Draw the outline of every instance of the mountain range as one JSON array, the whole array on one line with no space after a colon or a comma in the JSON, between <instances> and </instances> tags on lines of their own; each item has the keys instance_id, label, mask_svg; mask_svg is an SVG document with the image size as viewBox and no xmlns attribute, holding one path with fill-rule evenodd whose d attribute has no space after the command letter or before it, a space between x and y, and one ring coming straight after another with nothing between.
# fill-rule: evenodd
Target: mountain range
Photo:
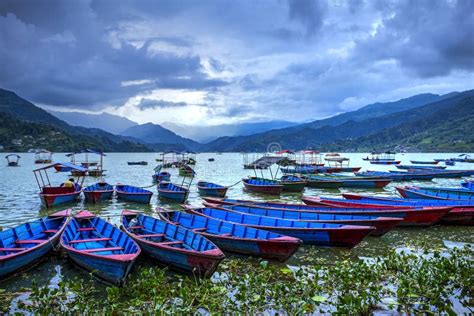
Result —
<instances>
[{"instance_id":1,"label":"mountain range","mask_svg":"<svg viewBox=\"0 0 474 316\"><path fill-rule=\"evenodd\" d=\"M106 113L98 114L53 112L56 117L10 91L0 89L0 124L0 144L8 150L25 150L32 146L64 151L87 147L91 147L107 151L154 151L177 150L210 151L265 151L270 143L277 143L283 148L296 150L310 148L331 151L366 151L388 149L402 146L412 151L473 151L474 137L470 131L474 118L474 90L455 92L443 95L431 94L422 94L392 102L370 104L354 111L341 114L325 119L299 124L282 121L273 121L262 123L249 123L238 125L221 125L207 128L166 123L162 125L148 123L139 125L128 119ZM229 134L204 144L194 140L212 139L221 132ZM39 138L43 139L44 146L32 141Z\"/></svg>"}]
</instances>

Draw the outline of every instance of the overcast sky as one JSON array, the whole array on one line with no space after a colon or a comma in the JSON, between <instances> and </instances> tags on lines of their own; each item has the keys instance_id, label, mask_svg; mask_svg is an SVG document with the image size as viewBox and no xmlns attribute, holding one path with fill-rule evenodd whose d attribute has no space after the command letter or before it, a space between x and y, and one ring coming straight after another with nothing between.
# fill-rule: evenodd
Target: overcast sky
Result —
<instances>
[{"instance_id":1,"label":"overcast sky","mask_svg":"<svg viewBox=\"0 0 474 316\"><path fill-rule=\"evenodd\" d=\"M14 91L39 105L60 110L104 111L125 116L140 123L171 121L188 124L213 124L248 121L279 120L304 121L326 117L377 101L390 101L424 92L443 93L474 88L474 0L414 0L410 1L342 0L327 1L295 0L224 0L218 1L198 0L142 1L102 0L97 1L13 0L0 0L0 87Z\"/></svg>"}]
</instances>

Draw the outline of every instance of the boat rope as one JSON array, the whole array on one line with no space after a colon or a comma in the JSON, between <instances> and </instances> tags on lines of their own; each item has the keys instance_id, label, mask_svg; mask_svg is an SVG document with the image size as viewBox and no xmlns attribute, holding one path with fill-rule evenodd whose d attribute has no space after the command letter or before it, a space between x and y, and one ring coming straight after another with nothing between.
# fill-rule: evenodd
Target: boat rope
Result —
<instances>
[{"instance_id":1,"label":"boat rope","mask_svg":"<svg viewBox=\"0 0 474 316\"><path fill-rule=\"evenodd\" d=\"M155 184L152 184L148 186L138 187L143 189L150 188L157 185L157 183L153 183Z\"/></svg>"},{"instance_id":2,"label":"boat rope","mask_svg":"<svg viewBox=\"0 0 474 316\"><path fill-rule=\"evenodd\" d=\"M243 181L241 180L239 180L239 181L227 187L229 188L235 186L241 182Z\"/></svg>"}]
</instances>

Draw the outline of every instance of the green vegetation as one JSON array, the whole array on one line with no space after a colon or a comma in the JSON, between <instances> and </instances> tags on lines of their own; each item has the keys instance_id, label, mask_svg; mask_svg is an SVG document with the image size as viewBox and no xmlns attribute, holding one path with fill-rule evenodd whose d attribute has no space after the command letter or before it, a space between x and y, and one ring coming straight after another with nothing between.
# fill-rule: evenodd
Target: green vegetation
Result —
<instances>
[{"instance_id":1,"label":"green vegetation","mask_svg":"<svg viewBox=\"0 0 474 316\"><path fill-rule=\"evenodd\" d=\"M116 143L105 137L98 135L94 137L82 135L72 135L65 131L46 124L36 123L19 120L8 114L0 112L0 145L4 146L4 151L22 152L34 148L45 148L52 151L59 152L65 152L83 149L84 148L93 148L105 151L145 152L151 151L146 146L126 141Z\"/></svg>"},{"instance_id":2,"label":"green vegetation","mask_svg":"<svg viewBox=\"0 0 474 316\"><path fill-rule=\"evenodd\" d=\"M78 313L82 314L171 313L196 313L200 312L221 313L243 312L248 313L258 313L269 311L291 314L318 313L369 314L375 311L390 310L408 314L419 313L444 313L451 314L472 311L474 292L473 248L467 247L445 251L398 253L394 250L381 258L348 260L328 262L311 255L306 258L309 264L299 267L271 264L262 260L258 266L246 260L228 259L221 264L219 273L215 274L213 279L198 279L191 277L167 274L164 269L156 268L143 269L136 277L131 277L123 288L111 286L101 289L96 288L93 281L74 280L61 282L58 287L32 287L29 298L18 303L17 310L39 314ZM9 310L12 294L0 293L0 302L4 312Z\"/></svg>"}]
</instances>

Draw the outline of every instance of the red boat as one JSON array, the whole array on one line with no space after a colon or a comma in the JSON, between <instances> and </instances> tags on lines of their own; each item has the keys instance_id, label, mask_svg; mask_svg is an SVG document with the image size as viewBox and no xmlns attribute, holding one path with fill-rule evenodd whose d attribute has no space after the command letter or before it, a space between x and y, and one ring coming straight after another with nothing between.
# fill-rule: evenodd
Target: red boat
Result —
<instances>
[{"instance_id":1,"label":"red boat","mask_svg":"<svg viewBox=\"0 0 474 316\"><path fill-rule=\"evenodd\" d=\"M358 208L360 211L355 211L357 214L369 214L374 211L381 212L385 214L380 216L397 217L394 214L405 213L404 221L399 226L429 226L434 224L437 222L452 210L453 206L445 207L427 207L413 208L401 206L402 207L388 206L385 205L380 208L370 207ZM351 205L333 201L327 198L313 197L303 197L302 200L305 204L318 207L316 209L326 210L324 209L331 208L335 209L339 208L344 211L348 208L354 212L357 208ZM394 213L392 216L388 214Z\"/></svg>"},{"instance_id":2,"label":"red boat","mask_svg":"<svg viewBox=\"0 0 474 316\"><path fill-rule=\"evenodd\" d=\"M233 212L238 212L252 214L262 216L309 222L321 223L340 224L360 226L372 226L376 229L370 233L373 236L381 236L393 229L396 225L400 224L403 220L402 218L394 218L377 216L355 215L348 215L335 212L332 214L323 214L310 211L300 210L281 209L254 205L217 205L206 202L203 202L204 206L214 208L218 208Z\"/></svg>"},{"instance_id":3,"label":"red boat","mask_svg":"<svg viewBox=\"0 0 474 316\"><path fill-rule=\"evenodd\" d=\"M397 226L429 226L435 223L447 213L450 211L451 207L422 208L418 209L403 207L394 208L393 206L377 208L366 208L364 209L355 207L349 208L345 208L339 205L332 205L325 203L311 205L268 202L263 202L227 199L205 198L206 201L211 203L223 205L246 205L264 207L271 207L276 209L293 210L298 210L323 214L331 214L360 215L373 216L388 217L403 218L403 221ZM312 198L304 198L308 199Z\"/></svg>"}]
</instances>

